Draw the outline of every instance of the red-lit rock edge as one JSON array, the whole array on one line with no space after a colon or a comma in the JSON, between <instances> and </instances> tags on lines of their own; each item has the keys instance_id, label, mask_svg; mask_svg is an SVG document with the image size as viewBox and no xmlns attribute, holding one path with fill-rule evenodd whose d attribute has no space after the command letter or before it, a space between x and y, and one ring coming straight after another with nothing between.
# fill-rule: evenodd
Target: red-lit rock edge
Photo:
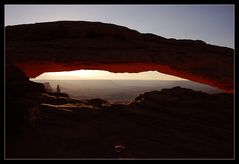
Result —
<instances>
[{"instance_id":1,"label":"red-lit rock edge","mask_svg":"<svg viewBox=\"0 0 239 164\"><path fill-rule=\"evenodd\" d=\"M172 75L193 81L209 85L213 87L215 87L224 91L225 92L229 93L233 93L234 91L235 90L231 89L230 82L227 86L219 82L208 79L202 76L196 76L190 73L191 72L186 72L178 71L166 65L153 64L141 63L109 64L85 64L65 65L57 63L51 63L46 62L44 63L33 63L17 64L18 67L24 71L29 78L34 78L45 72L49 72L70 71L83 69L94 70L104 70L116 73L119 72L123 72L134 73L146 71L156 71L167 74Z\"/></svg>"},{"instance_id":2,"label":"red-lit rock edge","mask_svg":"<svg viewBox=\"0 0 239 164\"><path fill-rule=\"evenodd\" d=\"M24 25L8 26L5 29L5 52L7 64L17 65L26 73L28 77L35 77L45 72L66 71L85 69L92 69L105 70L113 72L139 72L151 70L156 70L160 72L180 77L194 81L210 85L221 89L227 92L233 92L234 86L233 80L234 76L233 71L234 50L229 48L212 45L206 43L202 41L194 40L184 40L168 39L152 34L143 34L133 30L121 26L96 22L68 21L60 21L58 22L49 22Z\"/></svg>"}]
</instances>

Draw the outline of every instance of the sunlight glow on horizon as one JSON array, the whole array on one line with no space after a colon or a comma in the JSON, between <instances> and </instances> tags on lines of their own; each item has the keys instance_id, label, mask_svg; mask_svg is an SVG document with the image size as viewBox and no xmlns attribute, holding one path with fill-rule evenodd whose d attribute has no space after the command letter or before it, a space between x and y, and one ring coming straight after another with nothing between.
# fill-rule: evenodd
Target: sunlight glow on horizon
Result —
<instances>
[{"instance_id":1,"label":"sunlight glow on horizon","mask_svg":"<svg viewBox=\"0 0 239 164\"><path fill-rule=\"evenodd\" d=\"M31 78L31 80L187 80L182 78L174 76L161 73L157 71L149 71L137 73L113 73L108 71L98 70L78 70L74 71L70 71L54 72L46 72L42 74L35 78Z\"/></svg>"}]
</instances>

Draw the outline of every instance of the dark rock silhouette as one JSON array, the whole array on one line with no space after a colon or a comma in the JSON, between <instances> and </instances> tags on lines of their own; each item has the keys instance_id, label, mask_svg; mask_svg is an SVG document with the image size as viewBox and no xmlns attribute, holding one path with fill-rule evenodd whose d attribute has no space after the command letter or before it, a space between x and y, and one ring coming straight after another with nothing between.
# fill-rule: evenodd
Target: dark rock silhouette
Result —
<instances>
[{"instance_id":1,"label":"dark rock silhouette","mask_svg":"<svg viewBox=\"0 0 239 164\"><path fill-rule=\"evenodd\" d=\"M157 91L149 92L142 94L134 99L136 100L134 101L141 103L146 103L152 101L153 101L159 104L162 103L165 105L165 103L172 105L171 103L175 104L184 104L182 103L189 104L194 104L197 100L199 104L200 103L204 101L210 101L208 98L211 96L207 94L200 91L194 91L191 89L184 88L180 87L175 87L171 89L162 89L161 91Z\"/></svg>"},{"instance_id":2,"label":"dark rock silhouette","mask_svg":"<svg viewBox=\"0 0 239 164\"><path fill-rule=\"evenodd\" d=\"M101 100L103 99L95 98L97 99L93 99L87 100L88 103L94 105L92 106L101 107L105 104L109 104L110 103L105 100Z\"/></svg>"},{"instance_id":3,"label":"dark rock silhouette","mask_svg":"<svg viewBox=\"0 0 239 164\"><path fill-rule=\"evenodd\" d=\"M233 64L234 49L212 45L199 40L184 40L168 39L152 34L142 34L134 30L129 29L125 27L109 24L97 22L69 21L60 21L58 22L53 22L11 26L5 27L6 39L6 48L7 62L12 63L17 65L26 73L28 77L35 77L45 72L64 71L84 69L90 69L107 70L113 72L139 72L151 70L156 70L160 72L177 76L223 89L227 92L233 92Z\"/></svg>"},{"instance_id":4,"label":"dark rock silhouette","mask_svg":"<svg viewBox=\"0 0 239 164\"><path fill-rule=\"evenodd\" d=\"M45 89L43 84L30 81L29 79L22 70L20 70L17 66L11 65L6 65L6 78L5 80L6 84L7 96L12 97L13 99L14 95L19 96L30 96L31 94L38 95L43 92L45 92Z\"/></svg>"},{"instance_id":5,"label":"dark rock silhouette","mask_svg":"<svg viewBox=\"0 0 239 164\"><path fill-rule=\"evenodd\" d=\"M12 65L6 65L6 77L5 81L6 85L5 84L6 97L5 101L6 109L6 114L5 112L6 120L6 135L8 139L15 136L15 137L19 134L22 127L26 126L28 121L27 119L29 115L29 109L40 103L40 97L41 93L46 92L46 91L43 84L30 81L29 80L27 76L17 67Z\"/></svg>"},{"instance_id":6,"label":"dark rock silhouette","mask_svg":"<svg viewBox=\"0 0 239 164\"><path fill-rule=\"evenodd\" d=\"M168 89L163 89L159 91L148 92L136 97L134 101L128 105L124 104L111 104L104 100L99 99L85 100L79 100L63 97L69 101L58 103L54 102L62 98L44 92L38 99L39 103L34 102L35 106L28 109L31 114L26 118L27 122L21 126L19 135L13 135L11 139L8 136L6 147L6 157L9 158L131 158L135 159L160 158L233 158L233 94L215 94L211 95L189 89L178 87ZM15 111L19 109L19 104L12 106ZM22 98L17 99L22 101Z\"/></svg>"},{"instance_id":7,"label":"dark rock silhouette","mask_svg":"<svg viewBox=\"0 0 239 164\"><path fill-rule=\"evenodd\" d=\"M56 89L56 93L61 93L61 90L59 84L58 84Z\"/></svg>"},{"instance_id":8,"label":"dark rock silhouette","mask_svg":"<svg viewBox=\"0 0 239 164\"><path fill-rule=\"evenodd\" d=\"M57 105L64 104L68 103L69 97L66 93L48 93L46 94L42 94L41 96L42 100L44 103L48 103Z\"/></svg>"},{"instance_id":9,"label":"dark rock silhouette","mask_svg":"<svg viewBox=\"0 0 239 164\"><path fill-rule=\"evenodd\" d=\"M43 84L47 92L51 92L49 93L53 92L53 90L49 82L47 82L43 83Z\"/></svg>"},{"instance_id":10,"label":"dark rock silhouette","mask_svg":"<svg viewBox=\"0 0 239 164\"><path fill-rule=\"evenodd\" d=\"M48 94L53 96L60 97L69 98L69 95L65 93L53 92L52 93L48 93Z\"/></svg>"}]
</instances>

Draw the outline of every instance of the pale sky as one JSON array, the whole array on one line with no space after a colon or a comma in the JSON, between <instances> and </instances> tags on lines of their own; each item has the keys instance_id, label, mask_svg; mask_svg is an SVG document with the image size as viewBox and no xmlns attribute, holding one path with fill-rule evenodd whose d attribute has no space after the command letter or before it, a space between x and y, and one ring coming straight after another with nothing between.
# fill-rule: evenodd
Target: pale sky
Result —
<instances>
[{"instance_id":1,"label":"pale sky","mask_svg":"<svg viewBox=\"0 0 239 164\"><path fill-rule=\"evenodd\" d=\"M92 21L111 23L127 27L138 31L142 33L152 33L167 38L185 39L202 40L206 42L206 43L234 48L234 20L235 16L234 11L234 5L227 4L229 5L5 5L5 26L10 25L25 24L41 22L45 22L65 20Z\"/></svg>"},{"instance_id":2,"label":"pale sky","mask_svg":"<svg viewBox=\"0 0 239 164\"><path fill-rule=\"evenodd\" d=\"M185 39L202 40L210 44L233 48L234 48L234 27L235 22L234 5L227 4L229 5L5 5L5 26L10 25L27 24L32 23L58 21L62 20L87 21L94 21L114 24L128 27L128 28L136 30L142 33L152 33L167 38ZM131 78L142 79L167 79L176 80L179 78L172 76L165 76L162 74L151 71L150 72L139 74L122 75L118 74L119 77L116 76L107 72L92 72L84 73L92 76L86 78L100 78L98 75L101 75L101 78L105 79L105 77L117 79L118 78L133 79ZM72 73L66 74L67 73L53 74L47 74L41 75L40 78L62 78L62 76L72 78ZM82 77L82 71L77 73ZM73 72L75 78L76 72Z\"/></svg>"}]
</instances>

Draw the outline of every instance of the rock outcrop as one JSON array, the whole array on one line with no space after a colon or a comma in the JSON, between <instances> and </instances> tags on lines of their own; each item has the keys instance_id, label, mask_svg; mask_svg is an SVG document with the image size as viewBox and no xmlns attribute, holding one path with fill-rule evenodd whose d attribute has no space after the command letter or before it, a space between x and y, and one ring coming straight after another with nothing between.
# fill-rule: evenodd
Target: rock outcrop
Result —
<instances>
[{"instance_id":1,"label":"rock outcrop","mask_svg":"<svg viewBox=\"0 0 239 164\"><path fill-rule=\"evenodd\" d=\"M162 89L161 91L157 91L147 92L135 98L135 100L133 103L137 102L139 103L143 103L154 102L157 104L164 104L162 105L168 104L170 105L175 104L173 105L180 104L184 104L182 103L189 104L195 104L196 102L200 103L202 102L206 102L210 101L209 99L210 95L207 94L200 91L195 91L191 89L184 88L177 86L179 87L176 87L168 89Z\"/></svg>"},{"instance_id":2,"label":"rock outcrop","mask_svg":"<svg viewBox=\"0 0 239 164\"><path fill-rule=\"evenodd\" d=\"M168 39L152 34L142 34L134 30L129 29L125 27L97 22L65 21L58 22L40 23L23 25L9 26L5 27L6 45L6 58L8 63L16 64L26 73L28 77L35 77L45 72L66 71L84 69L92 69L107 70L113 72L138 72L152 70L156 70L160 72L177 76L198 82L204 83L222 89L227 92L233 92L233 81L234 75L233 68L233 64L234 49L206 44L205 42L197 40L184 40Z\"/></svg>"},{"instance_id":3,"label":"rock outcrop","mask_svg":"<svg viewBox=\"0 0 239 164\"><path fill-rule=\"evenodd\" d=\"M5 81L6 85L6 92L7 96L14 98L19 98L16 96L24 97L22 96L33 95L39 95L44 92L46 91L43 84L30 81L29 79L23 71L16 66L12 65L6 65L6 77Z\"/></svg>"},{"instance_id":4,"label":"rock outcrop","mask_svg":"<svg viewBox=\"0 0 239 164\"><path fill-rule=\"evenodd\" d=\"M66 103L55 104L55 100L52 101L51 96L45 94L45 99L40 99L41 103L40 105L32 109L31 122L32 130L26 129L22 132L21 137L16 136L12 139L8 139L6 155L9 158L75 158L79 159L84 158L129 158L138 159L167 158L174 159L178 158L213 159L231 159L233 156L233 94L217 94L211 95L184 88L176 87L159 91L148 92L139 96L129 105L110 104L106 101L100 99L84 100L69 99Z\"/></svg>"},{"instance_id":5,"label":"rock outcrop","mask_svg":"<svg viewBox=\"0 0 239 164\"><path fill-rule=\"evenodd\" d=\"M49 82L47 82L43 83L43 84L47 92L52 93L53 91L53 90Z\"/></svg>"},{"instance_id":6,"label":"rock outcrop","mask_svg":"<svg viewBox=\"0 0 239 164\"><path fill-rule=\"evenodd\" d=\"M195 91L191 89L183 88L178 86L178 87L171 88L167 89L163 89L160 91L155 91L147 92L136 97L134 101L129 104L132 107L137 106L145 110L151 110L155 112L163 112L161 111L165 109L167 110L169 108L174 109L174 113L178 113L183 112L184 114L188 113L186 112L189 108L193 109L188 112L190 113L206 111L209 113L210 111L213 116L213 113L220 112L220 110L223 110L228 114L232 116L231 109L233 109L233 95L231 94L222 93L218 94L209 94L199 91ZM228 109L228 111L225 110ZM230 122L229 119L228 122Z\"/></svg>"},{"instance_id":7,"label":"rock outcrop","mask_svg":"<svg viewBox=\"0 0 239 164\"><path fill-rule=\"evenodd\" d=\"M6 68L5 90L6 92L5 102L6 130L6 135L8 139L15 136L16 138L21 129L28 124L28 120L30 112L29 111L31 108L39 104L41 100L40 99L40 94L46 92L46 91L43 84L30 81L29 80L25 73L21 71L18 67L11 65L7 65Z\"/></svg>"}]
</instances>

